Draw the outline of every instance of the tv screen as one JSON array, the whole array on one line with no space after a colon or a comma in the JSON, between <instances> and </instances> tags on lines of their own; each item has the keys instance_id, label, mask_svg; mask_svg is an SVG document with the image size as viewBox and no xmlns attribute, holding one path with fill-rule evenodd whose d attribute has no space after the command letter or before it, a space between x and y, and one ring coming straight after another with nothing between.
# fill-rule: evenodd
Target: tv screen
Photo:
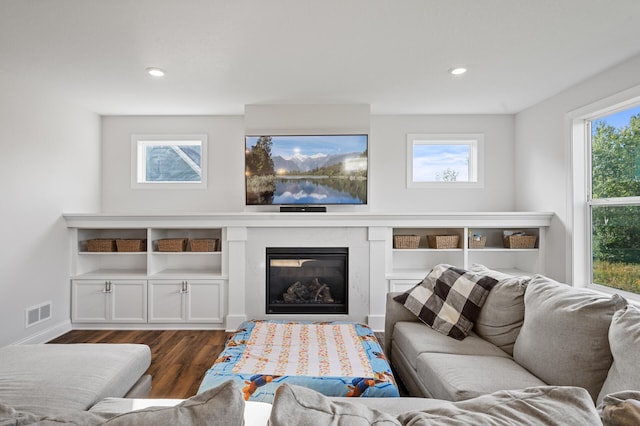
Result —
<instances>
[{"instance_id":1,"label":"tv screen","mask_svg":"<svg viewBox=\"0 0 640 426\"><path fill-rule=\"evenodd\" d=\"M245 169L246 205L363 205L367 203L368 155L368 134L351 134L349 135L265 135L245 137Z\"/></svg>"}]
</instances>

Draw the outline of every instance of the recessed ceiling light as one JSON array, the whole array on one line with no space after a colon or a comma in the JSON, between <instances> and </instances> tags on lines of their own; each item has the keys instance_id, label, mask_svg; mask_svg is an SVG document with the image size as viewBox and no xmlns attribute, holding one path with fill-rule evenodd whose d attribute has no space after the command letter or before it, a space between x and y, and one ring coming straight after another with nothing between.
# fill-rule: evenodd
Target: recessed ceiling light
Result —
<instances>
[{"instance_id":1,"label":"recessed ceiling light","mask_svg":"<svg viewBox=\"0 0 640 426\"><path fill-rule=\"evenodd\" d=\"M457 67L449 69L449 73L453 75L461 75L467 72L467 69L463 67Z\"/></svg>"},{"instance_id":2,"label":"recessed ceiling light","mask_svg":"<svg viewBox=\"0 0 640 426\"><path fill-rule=\"evenodd\" d=\"M146 68L146 70L149 75L156 77L162 77L165 75L165 71L159 68L151 67Z\"/></svg>"}]
</instances>

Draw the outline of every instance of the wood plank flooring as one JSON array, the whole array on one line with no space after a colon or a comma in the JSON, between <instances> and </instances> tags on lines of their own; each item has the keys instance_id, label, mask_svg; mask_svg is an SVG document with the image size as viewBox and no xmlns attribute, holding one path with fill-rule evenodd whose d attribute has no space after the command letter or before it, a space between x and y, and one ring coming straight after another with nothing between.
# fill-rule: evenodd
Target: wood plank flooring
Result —
<instances>
[{"instance_id":1,"label":"wood plank flooring","mask_svg":"<svg viewBox=\"0 0 640 426\"><path fill-rule=\"evenodd\" d=\"M151 365L147 372L153 376L151 397L160 398L188 398L195 395L206 371L211 367L223 348L228 335L225 331L212 330L138 330L124 331L102 330L74 330L63 335L48 343L139 343L148 345L151 350Z\"/></svg>"}]
</instances>

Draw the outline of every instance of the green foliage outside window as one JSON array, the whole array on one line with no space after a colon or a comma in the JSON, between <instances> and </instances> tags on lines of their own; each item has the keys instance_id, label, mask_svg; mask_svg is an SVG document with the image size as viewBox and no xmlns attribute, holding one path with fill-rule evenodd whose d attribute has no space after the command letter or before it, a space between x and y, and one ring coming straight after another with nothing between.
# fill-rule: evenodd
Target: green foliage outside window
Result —
<instances>
[{"instance_id":1,"label":"green foliage outside window","mask_svg":"<svg viewBox=\"0 0 640 426\"><path fill-rule=\"evenodd\" d=\"M640 294L640 205L594 205L592 209L592 235L593 279L595 283L634 292ZM628 125L617 127L610 125L605 121L596 121L592 133L591 143L592 159L592 198L596 200L613 198L640 197L640 114L631 117Z\"/></svg>"}]
</instances>

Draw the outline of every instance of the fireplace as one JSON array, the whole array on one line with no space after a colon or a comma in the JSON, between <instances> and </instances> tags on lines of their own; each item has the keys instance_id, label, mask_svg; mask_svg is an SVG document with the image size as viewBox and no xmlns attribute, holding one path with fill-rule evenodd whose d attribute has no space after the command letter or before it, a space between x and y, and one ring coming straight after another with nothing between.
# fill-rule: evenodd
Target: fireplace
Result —
<instances>
[{"instance_id":1,"label":"fireplace","mask_svg":"<svg viewBox=\"0 0 640 426\"><path fill-rule=\"evenodd\" d=\"M296 248L266 248L266 314L348 314L348 248Z\"/></svg>"}]
</instances>

